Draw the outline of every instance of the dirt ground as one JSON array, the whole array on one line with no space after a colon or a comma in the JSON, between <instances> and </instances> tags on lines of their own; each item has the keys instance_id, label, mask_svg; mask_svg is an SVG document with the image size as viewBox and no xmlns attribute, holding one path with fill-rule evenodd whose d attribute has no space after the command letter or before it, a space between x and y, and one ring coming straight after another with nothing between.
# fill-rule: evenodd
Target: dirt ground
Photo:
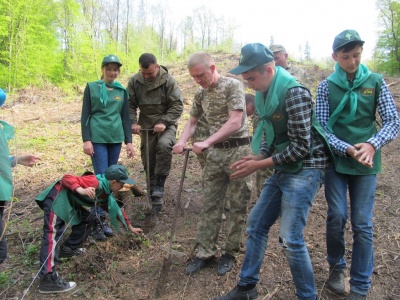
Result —
<instances>
[{"instance_id":1,"label":"dirt ground","mask_svg":"<svg viewBox=\"0 0 400 300\"><path fill-rule=\"evenodd\" d=\"M194 154L190 153L179 204L179 193L184 157L179 155L173 157L171 174L167 179L163 210L155 220L147 215L147 196L135 197L125 193L126 208L133 224L145 229L146 239L133 236L121 228L119 233L105 242L94 242L90 237L84 246L88 249L83 256L61 261L58 270L60 275L77 282L78 287L70 293L61 295L42 295L38 293L38 251L41 239L42 213L33 199L42 190L65 173L79 174L91 169L90 160L83 154L80 132L81 93L73 97L64 95L59 89L51 87L41 90L28 88L9 98L7 106L0 110L0 118L13 124L17 130L17 138L11 148L16 149L21 153L32 152L41 156L41 162L33 168L18 167L14 169L15 187L15 202L6 210L7 234L9 249L9 259L0 266L0 299L161 299L165 300L186 299L195 300L211 299L228 291L235 286L245 250L245 232L243 232L243 246L232 271L224 276L216 276L217 260L197 274L189 276L184 273L187 262L191 257L195 243L196 226L201 208L202 195L201 168ZM373 284L368 299L400 300L400 218L400 193L398 185L400 169L399 148L400 138L383 148L383 170L378 178L374 222L375 268L372 278ZM290 272L284 255L278 244L279 221L272 229L258 287L261 299L295 299L295 291ZM319 193L311 210L305 235L314 268L319 299L343 299L327 291L325 284L328 274L328 265L326 261L325 238L326 205L322 189ZM179 83L185 99L185 111L181 119L178 136L187 118L192 96L197 87L188 74L184 63L169 67L171 73ZM121 153L121 160L141 187L145 187L145 177L139 155L138 136L135 140L136 157L132 160L125 158L125 153ZM229 56L218 53L216 57L218 69L224 76L230 68L237 64L238 56ZM330 72L308 65L309 87L314 92L318 82L327 76ZM172 248L184 255L172 256L170 263L164 259L168 246L176 213L176 228ZM400 104L400 78L386 78L399 110ZM347 225L346 245L351 246L352 232ZM351 248L347 246L346 259L351 263ZM254 191L248 207L258 198ZM220 235L219 241L224 240L224 227ZM120 80L126 84L127 78Z\"/></svg>"}]
</instances>

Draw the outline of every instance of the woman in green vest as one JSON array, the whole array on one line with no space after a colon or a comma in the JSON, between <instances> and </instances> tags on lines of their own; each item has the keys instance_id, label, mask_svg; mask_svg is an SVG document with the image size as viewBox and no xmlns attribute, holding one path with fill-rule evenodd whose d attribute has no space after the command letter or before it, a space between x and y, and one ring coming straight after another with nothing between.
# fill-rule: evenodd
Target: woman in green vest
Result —
<instances>
[{"instance_id":1,"label":"woman in green vest","mask_svg":"<svg viewBox=\"0 0 400 300\"><path fill-rule=\"evenodd\" d=\"M6 122L0 119L0 265L7 257L7 247L5 237L5 226L3 226L3 215L5 208L7 202L11 201L13 193L13 187L11 167L15 167L18 164L31 167L40 159L34 155L30 154L18 156L11 156L9 150L7 141L13 138L14 134L14 128ZM2 106L6 99L6 93L0 88L0 106Z\"/></svg>"},{"instance_id":2,"label":"woman in green vest","mask_svg":"<svg viewBox=\"0 0 400 300\"><path fill-rule=\"evenodd\" d=\"M332 57L336 62L335 71L328 78L320 83L317 91L316 102L316 115L328 138L331 148L334 153L335 163L327 168L325 179L325 195L328 205L327 222L326 226L327 258L330 268L329 278L326 286L337 294L345 294L345 271L346 267L345 252L345 227L348 217L348 211L347 194L349 194L350 214L353 236L353 240L350 273L350 293L346 298L350 300L365 300L371 285L370 278L374 268L373 233L373 225L372 221L377 175L381 170L381 156L380 149L396 137L400 128L400 120L391 94L381 75L375 73L371 73L365 65L360 64L364 42L355 30L345 30L334 38ZM382 127L377 131L376 116L377 111L382 120Z\"/></svg>"},{"instance_id":3,"label":"woman in green vest","mask_svg":"<svg viewBox=\"0 0 400 300\"><path fill-rule=\"evenodd\" d=\"M121 64L117 56L112 54L104 57L101 65L102 79L87 84L84 93L81 118L81 125L84 153L90 156L95 174L104 174L106 168L112 165L117 164L123 141L126 145L126 149L128 157L133 157L134 153L132 145L132 133L128 102L128 93L124 87L116 80L120 73ZM106 212L100 209L96 211L90 210L95 216L95 222L93 228L93 237L98 240L105 240L106 236L110 236L114 233L106 224Z\"/></svg>"}]
</instances>

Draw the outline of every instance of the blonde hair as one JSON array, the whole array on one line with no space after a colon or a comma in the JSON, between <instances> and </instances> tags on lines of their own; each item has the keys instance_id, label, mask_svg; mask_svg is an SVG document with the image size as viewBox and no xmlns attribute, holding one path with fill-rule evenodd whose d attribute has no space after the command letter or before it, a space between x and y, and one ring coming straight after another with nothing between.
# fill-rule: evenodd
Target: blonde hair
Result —
<instances>
[{"instance_id":1,"label":"blonde hair","mask_svg":"<svg viewBox=\"0 0 400 300\"><path fill-rule=\"evenodd\" d=\"M188 63L187 64L187 68L190 69L197 65L198 64L208 67L209 67L216 64L214 60L208 53L199 51L199 52L194 53L189 59Z\"/></svg>"}]
</instances>

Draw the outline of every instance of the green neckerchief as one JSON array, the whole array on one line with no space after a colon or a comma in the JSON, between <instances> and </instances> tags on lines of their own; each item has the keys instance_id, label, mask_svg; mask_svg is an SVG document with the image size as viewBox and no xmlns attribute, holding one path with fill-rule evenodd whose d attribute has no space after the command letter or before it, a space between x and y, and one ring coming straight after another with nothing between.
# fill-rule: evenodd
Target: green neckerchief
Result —
<instances>
[{"instance_id":1,"label":"green neckerchief","mask_svg":"<svg viewBox=\"0 0 400 300\"><path fill-rule=\"evenodd\" d=\"M10 139L14 138L14 127L12 126L8 123L6 121L0 120L0 124L3 128L2 127L6 140L12 140Z\"/></svg>"},{"instance_id":2,"label":"green neckerchief","mask_svg":"<svg viewBox=\"0 0 400 300\"><path fill-rule=\"evenodd\" d=\"M330 75L327 80L333 83L343 89L347 91L343 97L340 103L335 110L331 115L327 124L328 130L333 134L333 126L336 122L343 110L348 101L350 101L350 111L349 115L341 120L342 123L346 124L354 120L354 117L357 110L357 100L358 102L357 93L353 91L356 90L363 83L367 80L371 73L365 65L360 64L355 74L355 77L352 83L352 87L347 77L346 72L336 62L335 68L335 72Z\"/></svg>"},{"instance_id":3,"label":"green neckerchief","mask_svg":"<svg viewBox=\"0 0 400 300\"><path fill-rule=\"evenodd\" d=\"M108 99L108 94L107 87L112 88L120 89L126 91L126 89L117 81L112 82L114 83L106 83L102 80L97 80L96 82L100 84L100 102L105 106L107 105Z\"/></svg>"},{"instance_id":4,"label":"green neckerchief","mask_svg":"<svg viewBox=\"0 0 400 300\"><path fill-rule=\"evenodd\" d=\"M265 131L267 145L271 146L274 139L274 130L269 118L275 111L279 104L279 97L282 91L286 87L288 83L296 80L290 74L290 73L278 66L276 68L276 72L269 88L268 93L266 99L264 98L264 94L256 91L255 100L255 106L260 119L258 126L254 134L251 144L254 153L258 155L259 148L262 140L263 134Z\"/></svg>"},{"instance_id":5,"label":"green neckerchief","mask_svg":"<svg viewBox=\"0 0 400 300\"><path fill-rule=\"evenodd\" d=\"M108 196L108 211L112 225L116 230L118 233L118 227L117 216L119 217L121 221L127 229L127 226L124 218L122 214L121 210L116 201L110 189L110 185L109 181L105 178L104 174L99 174L95 176L98 179L99 183L99 187L104 190L104 191Z\"/></svg>"}]
</instances>

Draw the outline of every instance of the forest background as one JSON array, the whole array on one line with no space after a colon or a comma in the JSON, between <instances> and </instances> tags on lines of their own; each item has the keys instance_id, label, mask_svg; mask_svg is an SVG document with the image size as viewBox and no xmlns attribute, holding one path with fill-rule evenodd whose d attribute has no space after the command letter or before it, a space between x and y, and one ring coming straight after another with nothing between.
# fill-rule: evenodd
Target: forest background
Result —
<instances>
[{"instance_id":1,"label":"forest background","mask_svg":"<svg viewBox=\"0 0 400 300\"><path fill-rule=\"evenodd\" d=\"M160 62L165 64L186 59L195 50L220 51L227 53L238 53L243 45L235 39L235 22L214 14L211 8L200 5L181 21L175 20L172 13L168 10L168 2L160 1L158 5L150 4L145 0L0 0L0 87L12 92L30 85L41 87L48 84L55 85L66 91L70 91L86 82L100 77L100 62L105 55L112 53L117 55L124 64L122 70L123 74L134 73L138 68L138 57L145 52L152 52L158 57ZM391 0L377 0L376 4L379 14L377 22L379 26L377 42L371 59L365 62L372 70L389 75L400 74L400 2ZM312 50L306 40L303 45L298 46L304 52L300 59L302 63L316 64L323 68L331 69L334 63L330 57L321 61L313 61ZM269 42L275 42L272 35ZM295 55L288 54L295 60Z\"/></svg>"}]
</instances>

